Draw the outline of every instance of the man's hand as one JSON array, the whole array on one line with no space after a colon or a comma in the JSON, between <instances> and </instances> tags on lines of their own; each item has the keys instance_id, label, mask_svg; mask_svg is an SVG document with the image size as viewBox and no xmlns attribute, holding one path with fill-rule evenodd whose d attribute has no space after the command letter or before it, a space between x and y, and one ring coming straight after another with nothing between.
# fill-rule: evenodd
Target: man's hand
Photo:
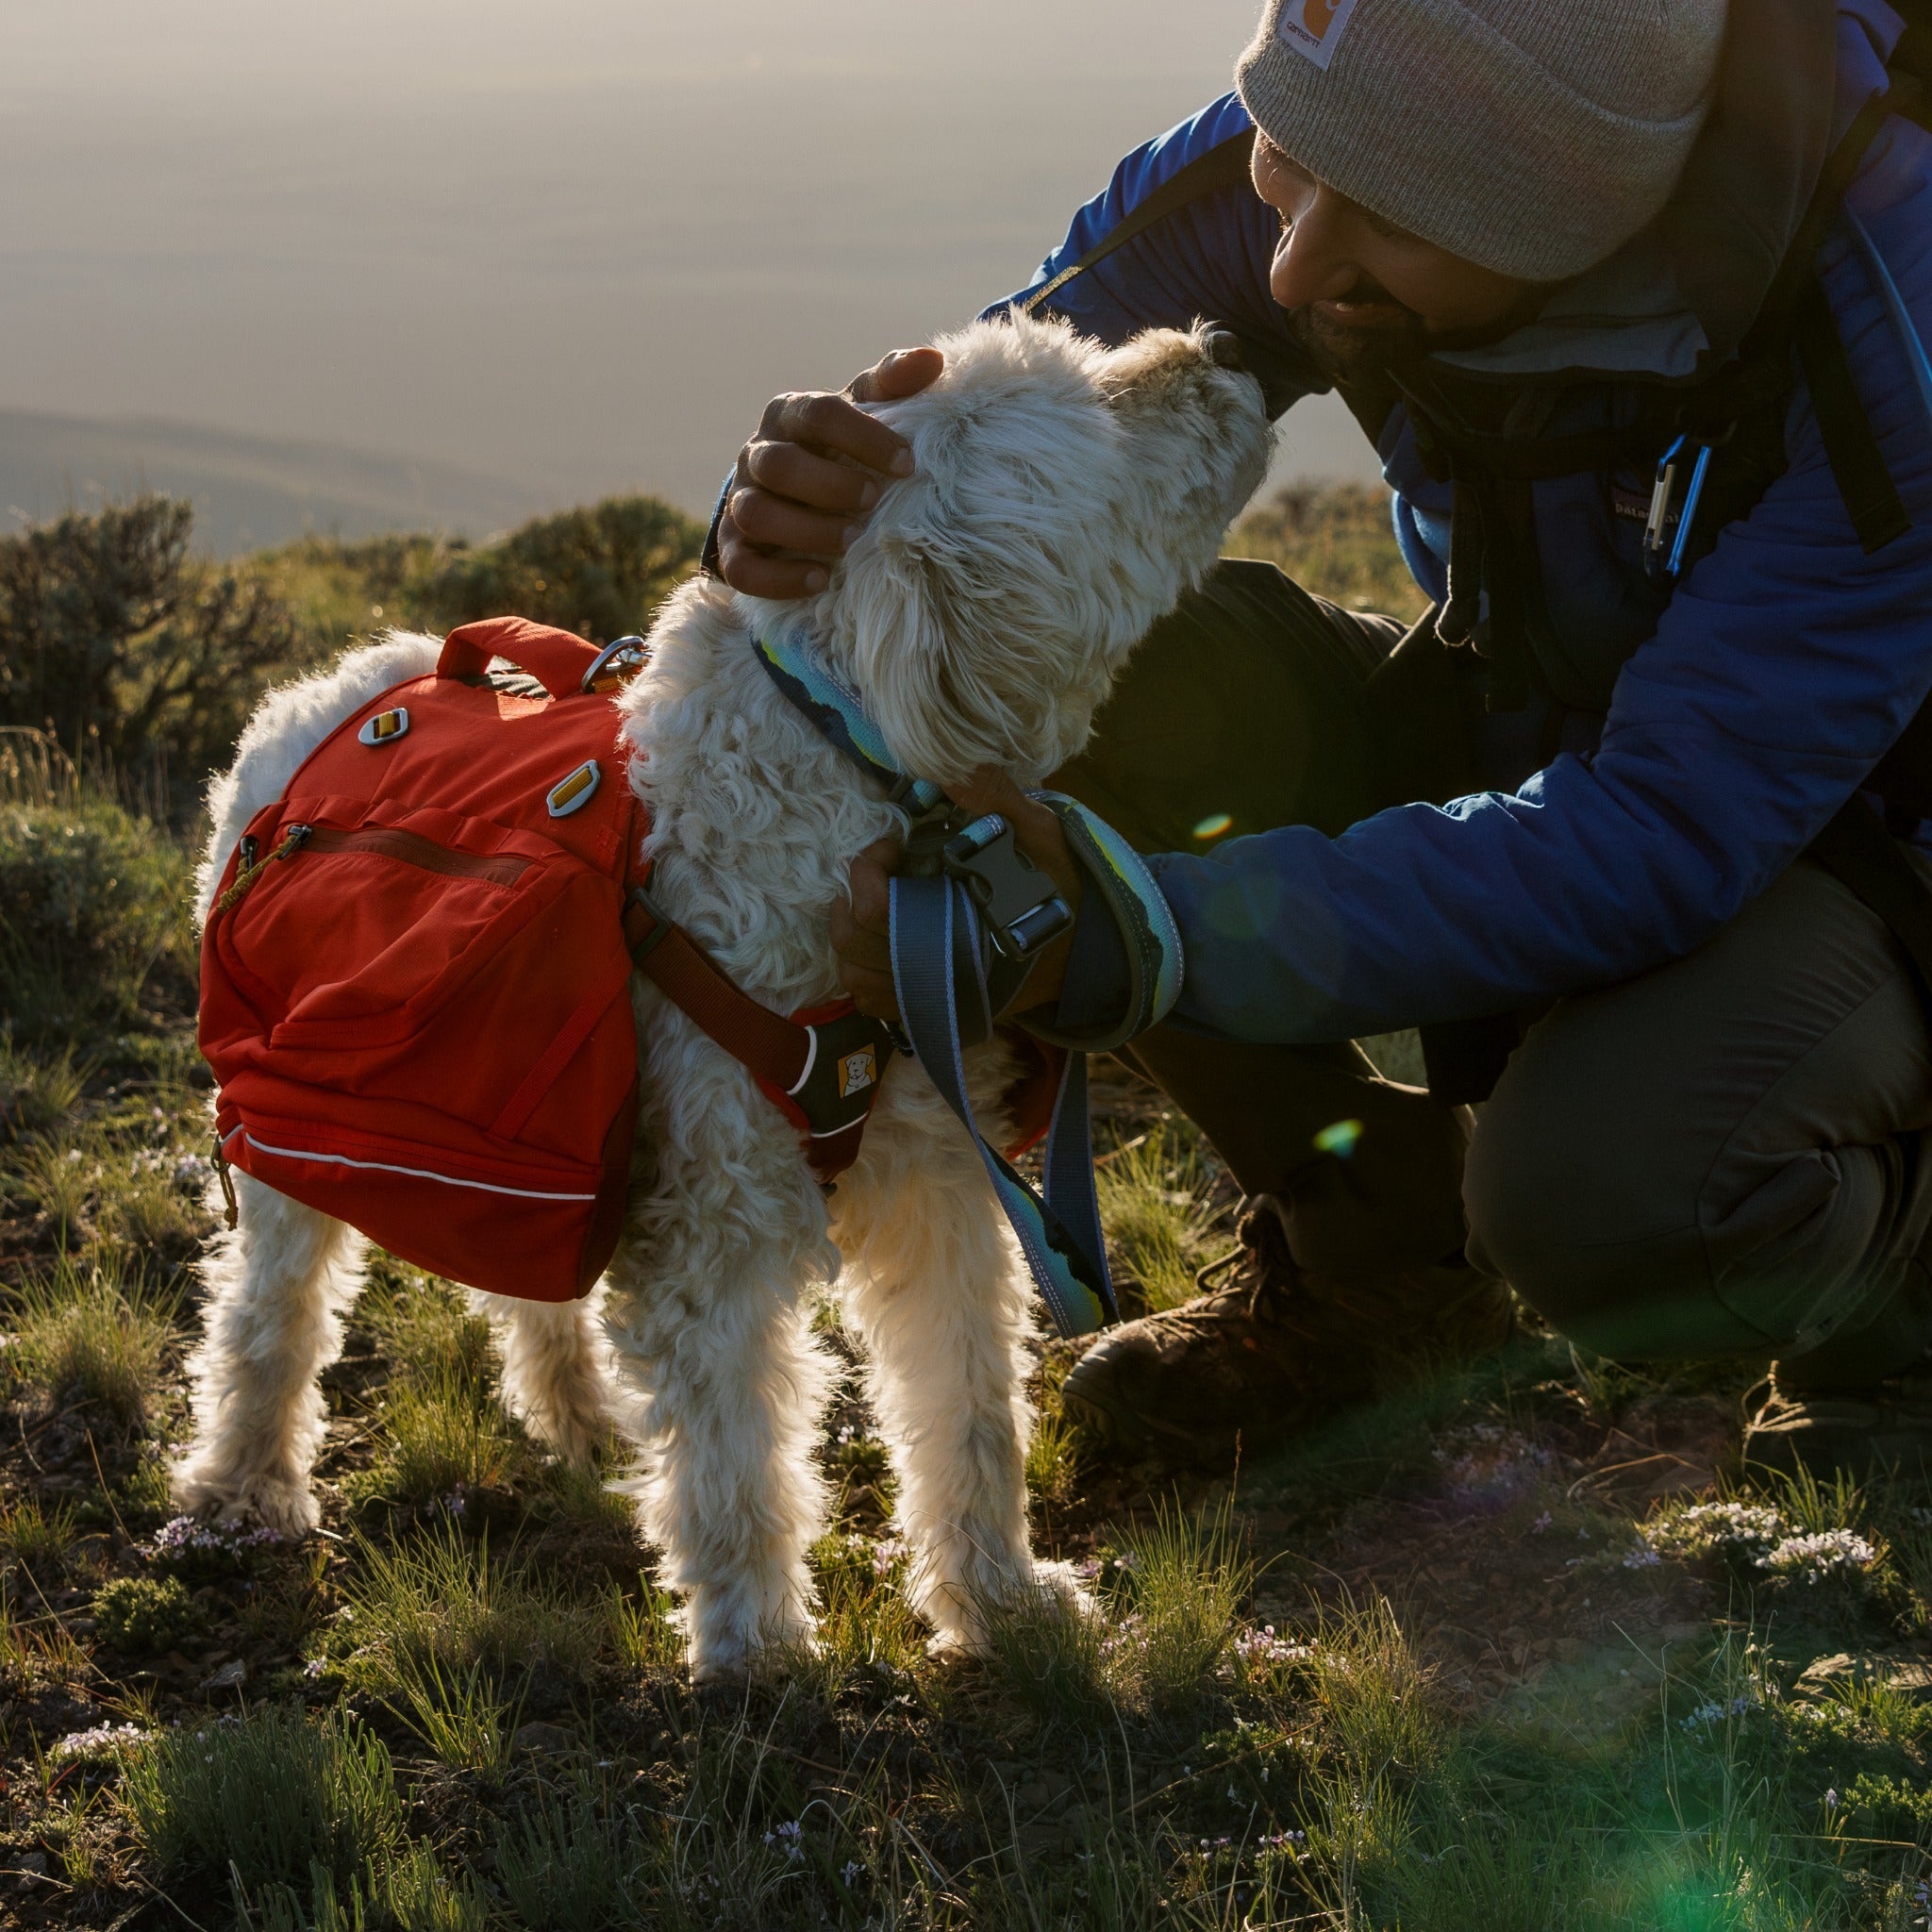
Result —
<instances>
[{"instance_id":1,"label":"man's hand","mask_svg":"<svg viewBox=\"0 0 1932 1932\"><path fill-rule=\"evenodd\" d=\"M839 958L840 981L860 1010L879 1018L899 1018L890 951L890 878L903 854L898 841L888 839L867 848L851 864L849 905L835 903L831 912L831 940ZM1002 774L984 768L950 795L975 817L995 811L1013 826L1016 847L1046 874L1072 911L1078 915L1083 881L1056 814L1045 806L1028 797ZM1072 942L1071 930L1041 952L1007 1012L1026 1010L1058 1002Z\"/></svg>"},{"instance_id":2,"label":"man's hand","mask_svg":"<svg viewBox=\"0 0 1932 1932\"><path fill-rule=\"evenodd\" d=\"M780 600L814 594L826 588L830 565L844 555L888 481L912 474L912 454L906 441L858 406L904 399L930 386L943 370L943 356L934 348L894 351L851 382L842 393L807 392L779 395L767 406L758 432L740 453L735 481L719 535L719 569L726 584L746 594Z\"/></svg>"}]
</instances>

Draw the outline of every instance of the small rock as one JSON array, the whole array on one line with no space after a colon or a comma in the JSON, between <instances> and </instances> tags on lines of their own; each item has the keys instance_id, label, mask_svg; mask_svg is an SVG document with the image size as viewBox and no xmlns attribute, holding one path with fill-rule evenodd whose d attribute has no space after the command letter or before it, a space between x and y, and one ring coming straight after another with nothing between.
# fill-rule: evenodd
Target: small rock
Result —
<instances>
[{"instance_id":1,"label":"small rock","mask_svg":"<svg viewBox=\"0 0 1932 1932\"><path fill-rule=\"evenodd\" d=\"M47 1873L49 1860L46 1854L37 1851L23 1856L16 1862L16 1869L26 1875L41 1876Z\"/></svg>"},{"instance_id":2,"label":"small rock","mask_svg":"<svg viewBox=\"0 0 1932 1932\"><path fill-rule=\"evenodd\" d=\"M206 1680L201 1687L204 1690L219 1690L238 1689L247 1682L249 1672L245 1660L238 1658L224 1665Z\"/></svg>"},{"instance_id":3,"label":"small rock","mask_svg":"<svg viewBox=\"0 0 1932 1932\"><path fill-rule=\"evenodd\" d=\"M573 1749L576 1741L573 1733L561 1725L541 1722L532 1722L523 1725L515 1732L512 1741L512 1750L546 1754L561 1753Z\"/></svg>"},{"instance_id":4,"label":"small rock","mask_svg":"<svg viewBox=\"0 0 1932 1932\"><path fill-rule=\"evenodd\" d=\"M1793 1688L1795 1695L1818 1697L1845 1683L1876 1683L1915 1695L1932 1694L1932 1659L1921 1653L1859 1652L1836 1654L1814 1659L1799 1676Z\"/></svg>"}]
</instances>

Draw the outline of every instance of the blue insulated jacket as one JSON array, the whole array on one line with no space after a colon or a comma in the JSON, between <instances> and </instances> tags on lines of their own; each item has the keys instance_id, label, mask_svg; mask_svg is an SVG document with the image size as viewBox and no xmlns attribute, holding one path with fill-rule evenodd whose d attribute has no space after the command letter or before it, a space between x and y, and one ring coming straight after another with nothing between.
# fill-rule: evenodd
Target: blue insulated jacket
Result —
<instances>
[{"instance_id":1,"label":"blue insulated jacket","mask_svg":"<svg viewBox=\"0 0 1932 1932\"><path fill-rule=\"evenodd\" d=\"M1932 375L1919 339L1932 339L1932 135L1894 116L1869 152L1817 262L1862 399L1914 527L1872 556L1860 549L1801 382L1788 415L1786 471L1662 601L1644 587L1638 544L1649 475L1586 475L1536 483L1533 509L1550 613L1565 657L1544 670L1572 711L1556 759L1536 770L1537 718L1492 718L1480 792L1440 808L1418 803L1383 811L1335 839L1295 825L1152 862L1186 941L1187 985L1174 1021L1193 1030L1266 1041L1322 1041L1510 1009L1622 979L1690 952L1779 876L1850 796L1932 690ZM1296 362L1298 353L1268 290L1278 217L1243 187L1192 203L1054 293L1047 308L1106 341L1208 315ZM1457 358L1496 375L1572 368L1683 375L1709 338L1708 308L1679 292L1671 265L1640 242L1556 294L1541 317L1499 345ZM1034 289L1078 258L1188 161L1250 125L1232 94L1127 158L1037 275ZM1379 439L1402 553L1427 595L1445 593L1450 491L1423 470L1400 405ZM1881 0L1847 0L1837 12L1835 92L1817 88L1809 169L1886 81L1884 64L1903 25ZM1809 183L1774 183L1719 228L1761 245L1766 280L1802 208ZM1067 999L1078 1008L1106 1007L1112 975L1106 936L1083 919ZM1305 361L1302 393L1324 386Z\"/></svg>"}]
</instances>

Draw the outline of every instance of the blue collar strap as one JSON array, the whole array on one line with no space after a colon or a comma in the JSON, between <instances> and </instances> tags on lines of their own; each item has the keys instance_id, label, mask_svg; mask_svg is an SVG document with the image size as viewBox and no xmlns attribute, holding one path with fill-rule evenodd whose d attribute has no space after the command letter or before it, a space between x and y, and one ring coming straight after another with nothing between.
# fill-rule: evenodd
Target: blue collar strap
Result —
<instances>
[{"instance_id":1,"label":"blue collar strap","mask_svg":"<svg viewBox=\"0 0 1932 1932\"><path fill-rule=\"evenodd\" d=\"M753 643L757 658L781 692L833 746L888 788L889 801L904 808L916 820L941 802L944 795L938 785L905 774L892 758L878 729L857 694L842 684L809 646L772 640L754 631Z\"/></svg>"}]
</instances>

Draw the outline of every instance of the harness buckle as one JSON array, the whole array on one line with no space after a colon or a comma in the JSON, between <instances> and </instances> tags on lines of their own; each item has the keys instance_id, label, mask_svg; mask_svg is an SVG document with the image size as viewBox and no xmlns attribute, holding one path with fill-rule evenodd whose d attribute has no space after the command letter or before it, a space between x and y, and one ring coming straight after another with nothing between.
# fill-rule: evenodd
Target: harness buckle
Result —
<instances>
[{"instance_id":1,"label":"harness buckle","mask_svg":"<svg viewBox=\"0 0 1932 1932\"><path fill-rule=\"evenodd\" d=\"M1015 844L1011 825L998 814L988 814L972 822L945 841L941 857L945 873L964 885L973 897L996 950L1008 960L1027 959L1072 925L1074 915L1050 880Z\"/></svg>"}]
</instances>

